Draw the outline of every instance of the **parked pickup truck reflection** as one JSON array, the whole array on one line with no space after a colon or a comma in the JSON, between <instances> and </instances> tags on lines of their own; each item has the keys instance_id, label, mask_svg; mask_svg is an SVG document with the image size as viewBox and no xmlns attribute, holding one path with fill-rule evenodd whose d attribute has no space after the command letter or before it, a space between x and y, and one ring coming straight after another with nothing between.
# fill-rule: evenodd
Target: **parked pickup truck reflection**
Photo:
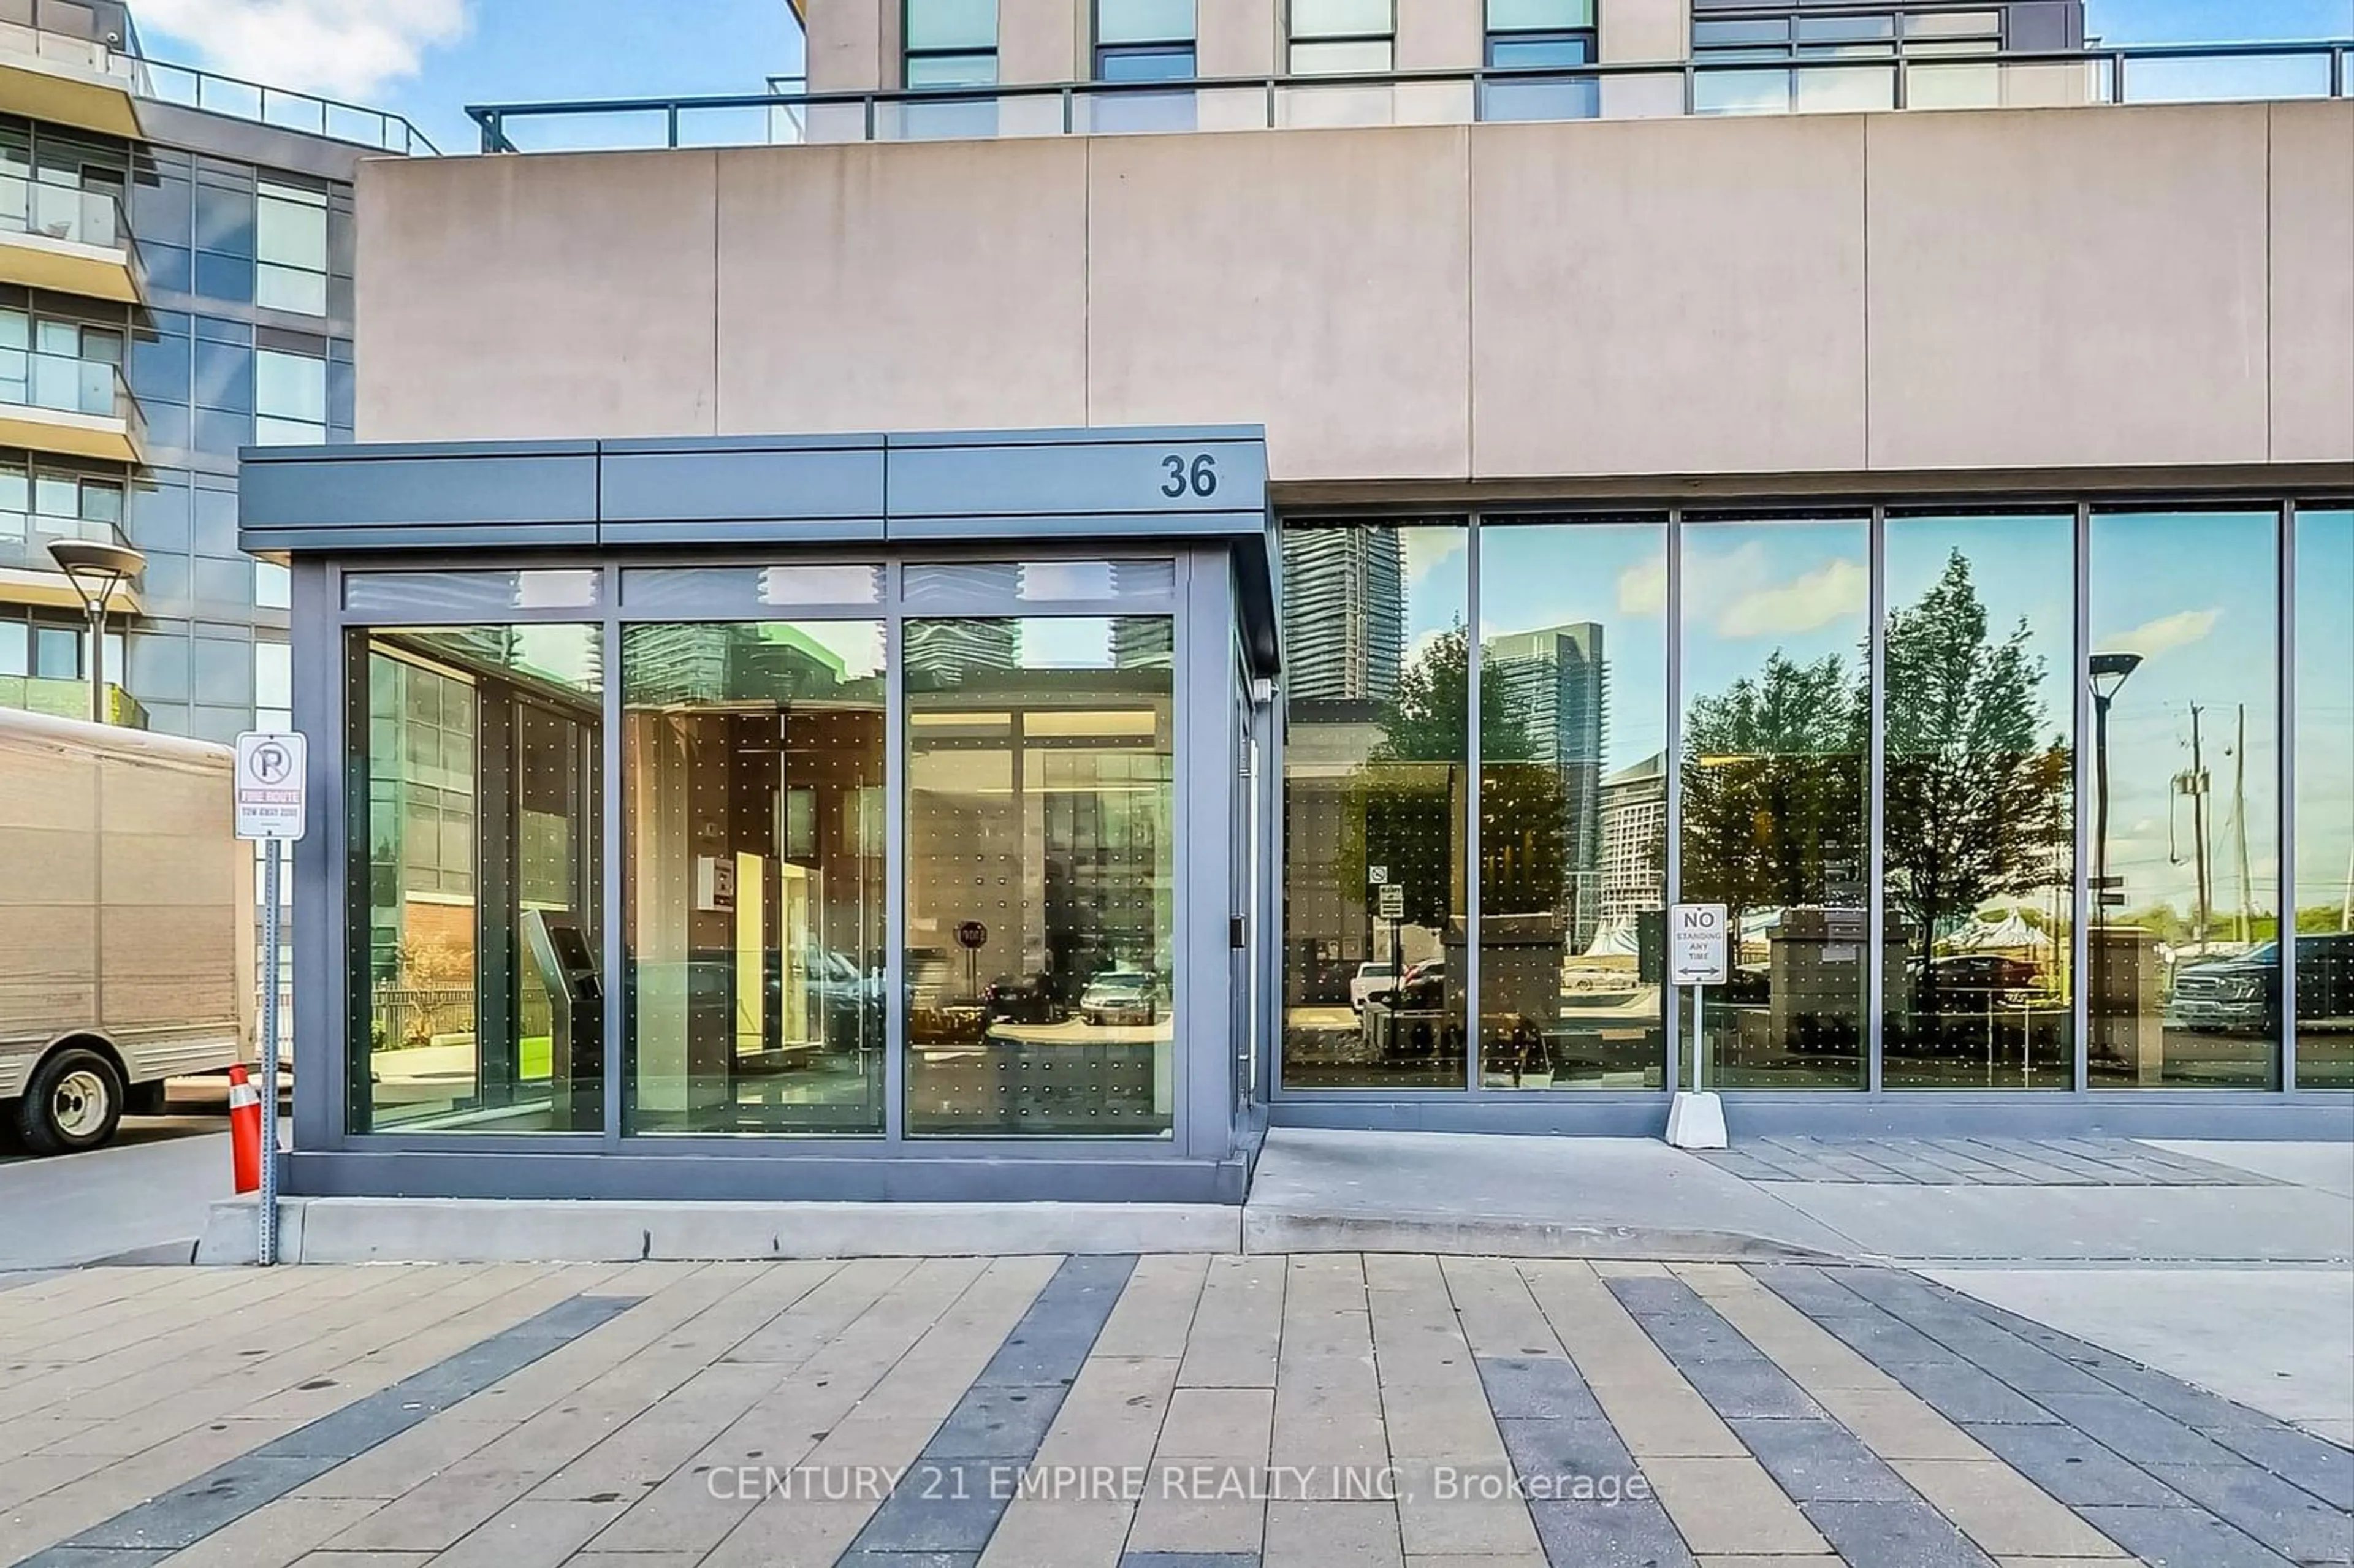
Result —
<instances>
[{"instance_id":1,"label":"parked pickup truck reflection","mask_svg":"<svg viewBox=\"0 0 2354 1568\"><path fill-rule=\"evenodd\" d=\"M2190 962L2178 970L2164 1018L2167 1026L2219 1033L2275 1033L2281 1022L2279 944L2275 941L2259 945L2243 955ZM2354 932L2299 934L2296 943L2296 1015L2301 1028L2326 1022L2354 1027Z\"/></svg>"}]
</instances>

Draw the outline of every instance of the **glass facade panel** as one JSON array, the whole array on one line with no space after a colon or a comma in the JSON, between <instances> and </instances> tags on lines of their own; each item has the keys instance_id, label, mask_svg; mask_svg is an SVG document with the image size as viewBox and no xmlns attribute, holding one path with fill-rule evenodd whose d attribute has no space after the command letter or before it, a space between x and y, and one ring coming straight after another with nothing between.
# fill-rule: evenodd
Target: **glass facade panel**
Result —
<instances>
[{"instance_id":1,"label":"glass facade panel","mask_svg":"<svg viewBox=\"0 0 2354 1568\"><path fill-rule=\"evenodd\" d=\"M1465 935L1469 716L1467 527L1458 521L1287 528L1282 536L1288 706L1285 740L1282 1082L1290 1088L1463 1088L1466 1077Z\"/></svg>"},{"instance_id":2,"label":"glass facade panel","mask_svg":"<svg viewBox=\"0 0 2354 1568\"><path fill-rule=\"evenodd\" d=\"M1191 41L1195 37L1195 0L1096 0L1097 40L1099 45L1166 43L1180 40Z\"/></svg>"},{"instance_id":3,"label":"glass facade panel","mask_svg":"<svg viewBox=\"0 0 2354 1568\"><path fill-rule=\"evenodd\" d=\"M2093 1086L2268 1086L2277 1080L2279 1032L2276 947L2279 908L2279 515L2272 512L2094 513L2088 565L2093 641L2087 671L2094 719L2089 854L2094 895L2088 938L2089 1069Z\"/></svg>"},{"instance_id":4,"label":"glass facade panel","mask_svg":"<svg viewBox=\"0 0 2354 1568\"><path fill-rule=\"evenodd\" d=\"M1293 39L1391 34L1394 27L1394 0L1290 0L1290 33Z\"/></svg>"},{"instance_id":5,"label":"glass facade panel","mask_svg":"<svg viewBox=\"0 0 2354 1568\"><path fill-rule=\"evenodd\" d=\"M603 573L596 568L541 568L514 570L427 572L354 572L344 577L345 608L357 612L417 614L427 611L473 614L510 609L593 608L602 600Z\"/></svg>"},{"instance_id":6,"label":"glass facade panel","mask_svg":"<svg viewBox=\"0 0 2354 1568\"><path fill-rule=\"evenodd\" d=\"M631 568L621 574L622 604L631 609L726 613L763 607L793 608L879 605L884 599L885 573L880 566L853 564L744 567Z\"/></svg>"},{"instance_id":7,"label":"glass facade panel","mask_svg":"<svg viewBox=\"0 0 2354 1568\"><path fill-rule=\"evenodd\" d=\"M885 877L884 624L876 620L631 625L622 631L628 1130L643 1133L880 1133L884 1128Z\"/></svg>"},{"instance_id":8,"label":"glass facade panel","mask_svg":"<svg viewBox=\"0 0 2354 1568\"><path fill-rule=\"evenodd\" d=\"M351 865L352 1130L592 1131L603 1125L603 1039L599 922L602 651L597 629L571 624L355 630L345 657L350 754L360 763L351 787L366 787L366 825Z\"/></svg>"},{"instance_id":9,"label":"glass facade panel","mask_svg":"<svg viewBox=\"0 0 2354 1568\"><path fill-rule=\"evenodd\" d=\"M1866 519L1792 518L1689 523L1682 531L1681 901L1725 903L1734 929L1733 980L1709 995L1700 1063L1704 1087L1864 1087L1866 1077L1868 816L1867 812L1869 534Z\"/></svg>"},{"instance_id":10,"label":"glass facade panel","mask_svg":"<svg viewBox=\"0 0 2354 1568\"><path fill-rule=\"evenodd\" d=\"M1667 652L1664 590L1665 523L1595 521L1484 525L1479 548L1480 691L1479 990L1481 1083L1490 1088L1660 1087L1666 1046L1660 962L1666 868Z\"/></svg>"},{"instance_id":11,"label":"glass facade panel","mask_svg":"<svg viewBox=\"0 0 2354 1568\"><path fill-rule=\"evenodd\" d=\"M1028 604L1150 599L1164 600L1174 592L1174 564L1166 558L1129 561L1093 561L1089 560L961 563L911 565L905 568L903 592L910 610L987 607L1010 600Z\"/></svg>"},{"instance_id":12,"label":"glass facade panel","mask_svg":"<svg viewBox=\"0 0 2354 1568\"><path fill-rule=\"evenodd\" d=\"M2354 1088L2354 507L2299 507L2296 534L2296 1084L2306 1088Z\"/></svg>"},{"instance_id":13,"label":"glass facade panel","mask_svg":"<svg viewBox=\"0 0 2354 1568\"><path fill-rule=\"evenodd\" d=\"M905 1026L907 1048L906 1127L909 1135L1158 1135L1172 1129L1175 1087L1173 682L1168 621L1155 618L1026 618L907 621L903 658L907 723Z\"/></svg>"},{"instance_id":14,"label":"glass facade panel","mask_svg":"<svg viewBox=\"0 0 2354 1568\"><path fill-rule=\"evenodd\" d=\"M911 51L962 50L993 50L997 44L998 16L996 0L906 0L905 21L906 48Z\"/></svg>"},{"instance_id":15,"label":"glass facade panel","mask_svg":"<svg viewBox=\"0 0 2354 1568\"><path fill-rule=\"evenodd\" d=\"M2074 871L2073 514L1893 516L1884 526L1882 1080L1887 1086L2064 1088L2073 1085L2073 983Z\"/></svg>"}]
</instances>

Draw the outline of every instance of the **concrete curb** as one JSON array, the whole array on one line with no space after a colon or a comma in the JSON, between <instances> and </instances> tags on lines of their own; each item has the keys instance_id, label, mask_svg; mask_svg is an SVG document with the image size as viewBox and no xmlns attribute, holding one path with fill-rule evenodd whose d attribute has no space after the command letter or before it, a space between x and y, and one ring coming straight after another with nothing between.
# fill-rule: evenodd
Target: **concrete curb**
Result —
<instances>
[{"instance_id":1,"label":"concrete curb","mask_svg":"<svg viewBox=\"0 0 2354 1568\"><path fill-rule=\"evenodd\" d=\"M283 1199L280 1204L281 1263L452 1262L593 1262L869 1256L984 1256L1047 1254L1232 1253L1241 1248L1240 1210L1225 1205L1128 1203L713 1202L343 1197ZM200 1265L251 1265L257 1256L257 1201L248 1197L216 1202L195 1259Z\"/></svg>"},{"instance_id":2,"label":"concrete curb","mask_svg":"<svg viewBox=\"0 0 2354 1568\"><path fill-rule=\"evenodd\" d=\"M1376 1252L1687 1261L1826 1261L1829 1254L1740 1233L1412 1214L1366 1215L1183 1204L1099 1203L727 1202L295 1197L281 1201L281 1263L706 1261L797 1257L1000 1255L1054 1254ZM217 1201L194 1260L204 1266L251 1265L256 1259L256 1200L245 1197Z\"/></svg>"}]
</instances>

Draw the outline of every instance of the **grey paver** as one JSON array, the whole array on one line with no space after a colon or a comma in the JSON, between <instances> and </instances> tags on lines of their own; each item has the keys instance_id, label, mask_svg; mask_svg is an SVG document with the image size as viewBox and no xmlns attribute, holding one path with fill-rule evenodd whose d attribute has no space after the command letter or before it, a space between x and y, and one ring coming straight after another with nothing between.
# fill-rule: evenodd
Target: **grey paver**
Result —
<instances>
[{"instance_id":1,"label":"grey paver","mask_svg":"<svg viewBox=\"0 0 2354 1568\"><path fill-rule=\"evenodd\" d=\"M2157 1464L2147 1467L2155 1477L2253 1538L2292 1560L2306 1563L2354 1563L2354 1519L2274 1475L2245 1463L2218 1467Z\"/></svg>"},{"instance_id":2,"label":"grey paver","mask_svg":"<svg viewBox=\"0 0 2354 1568\"><path fill-rule=\"evenodd\" d=\"M1738 1418L1730 1423L1742 1440L1786 1492L1797 1500L1903 1501L1911 1494L1895 1472L1844 1426L1828 1420Z\"/></svg>"},{"instance_id":3,"label":"grey paver","mask_svg":"<svg viewBox=\"0 0 2354 1568\"><path fill-rule=\"evenodd\" d=\"M1988 1373L1962 1361L1937 1363L1909 1363L1886 1368L1898 1381L1950 1420L1966 1426L1985 1424L2029 1425L2053 1424L2057 1419L2049 1410Z\"/></svg>"},{"instance_id":4,"label":"grey paver","mask_svg":"<svg viewBox=\"0 0 2354 1568\"><path fill-rule=\"evenodd\" d=\"M1259 1557L1256 1552L1129 1552L1120 1558L1120 1568L1258 1568Z\"/></svg>"},{"instance_id":5,"label":"grey paver","mask_svg":"<svg viewBox=\"0 0 2354 1568\"><path fill-rule=\"evenodd\" d=\"M1478 1370L1492 1412L1498 1418L1539 1417L1570 1420L1601 1420L1603 1413L1574 1364L1559 1357L1489 1358L1476 1358Z\"/></svg>"},{"instance_id":6,"label":"grey paver","mask_svg":"<svg viewBox=\"0 0 2354 1568\"><path fill-rule=\"evenodd\" d=\"M964 1396L922 1451L927 1458L939 1459L985 1457L1025 1459L1036 1453L1062 1403L1065 1388L1059 1383L1050 1387L976 1386Z\"/></svg>"},{"instance_id":7,"label":"grey paver","mask_svg":"<svg viewBox=\"0 0 2354 1568\"><path fill-rule=\"evenodd\" d=\"M1524 1478L1541 1477L1628 1478L1638 1472L1635 1461L1613 1425L1604 1419L1505 1418L1496 1422L1516 1473Z\"/></svg>"},{"instance_id":8,"label":"grey paver","mask_svg":"<svg viewBox=\"0 0 2354 1568\"><path fill-rule=\"evenodd\" d=\"M2081 1510L2090 1505L2179 1507L2184 1499L2147 1473L2084 1435L2062 1425L1967 1425L1970 1436L2062 1502Z\"/></svg>"},{"instance_id":9,"label":"grey paver","mask_svg":"<svg viewBox=\"0 0 2354 1568\"><path fill-rule=\"evenodd\" d=\"M1720 1416L1821 1418L1826 1413L1786 1374L1761 1357L1754 1361L1680 1362L1677 1369Z\"/></svg>"},{"instance_id":10,"label":"grey paver","mask_svg":"<svg viewBox=\"0 0 2354 1568\"><path fill-rule=\"evenodd\" d=\"M2354 1451L2327 1441L2287 1427L2221 1429L2215 1435L2219 1443L2342 1510L2354 1514Z\"/></svg>"},{"instance_id":11,"label":"grey paver","mask_svg":"<svg viewBox=\"0 0 2354 1568\"><path fill-rule=\"evenodd\" d=\"M2080 1510L2087 1520L2152 1568L2288 1568L2289 1561L2202 1509L2192 1507L2157 1508L2097 1506Z\"/></svg>"},{"instance_id":12,"label":"grey paver","mask_svg":"<svg viewBox=\"0 0 2354 1568\"><path fill-rule=\"evenodd\" d=\"M1801 1503L1803 1513L1850 1564L1903 1564L1904 1568L1991 1568L1991 1559L1926 1502L1826 1501Z\"/></svg>"},{"instance_id":13,"label":"grey paver","mask_svg":"<svg viewBox=\"0 0 2354 1568\"><path fill-rule=\"evenodd\" d=\"M1694 1559L1659 1502L1648 1498L1623 1499L1616 1503L1532 1502L1528 1510L1549 1563L1560 1568L1691 1568Z\"/></svg>"},{"instance_id":14,"label":"grey paver","mask_svg":"<svg viewBox=\"0 0 2354 1568\"><path fill-rule=\"evenodd\" d=\"M2243 1460L2171 1417L2122 1393L2105 1393L2091 1395L2038 1393L2038 1401L2068 1424L2137 1464L2234 1465Z\"/></svg>"}]
</instances>

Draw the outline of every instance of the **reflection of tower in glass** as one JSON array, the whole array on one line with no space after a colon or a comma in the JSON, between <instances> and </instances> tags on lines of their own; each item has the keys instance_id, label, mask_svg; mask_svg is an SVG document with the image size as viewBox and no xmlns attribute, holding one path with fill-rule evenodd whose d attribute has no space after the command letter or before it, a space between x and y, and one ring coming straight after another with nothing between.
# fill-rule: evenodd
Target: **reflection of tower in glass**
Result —
<instances>
[{"instance_id":1,"label":"reflection of tower in glass","mask_svg":"<svg viewBox=\"0 0 2354 1568\"><path fill-rule=\"evenodd\" d=\"M1011 670L1019 663L1018 623L1011 620L907 620L903 626L903 664L910 678L920 676L936 688L959 684L970 672Z\"/></svg>"},{"instance_id":2,"label":"reflection of tower in glass","mask_svg":"<svg viewBox=\"0 0 2354 1568\"><path fill-rule=\"evenodd\" d=\"M1600 918L1606 926L1631 926L1635 914L1664 908L1667 786L1664 752L1608 776L1601 787L1602 840Z\"/></svg>"},{"instance_id":3,"label":"reflection of tower in glass","mask_svg":"<svg viewBox=\"0 0 2354 1568\"><path fill-rule=\"evenodd\" d=\"M1405 643L1404 560L1398 528L1387 525L1325 529L1288 529L1282 535L1287 690L1291 701L1387 701L1395 691Z\"/></svg>"},{"instance_id":4,"label":"reflection of tower in glass","mask_svg":"<svg viewBox=\"0 0 2354 1568\"><path fill-rule=\"evenodd\" d=\"M1110 659L1116 668L1168 668L1173 657L1173 618L1163 616L1131 616L1114 619L1110 632ZM1170 592L1172 573L1168 561L1114 561L1110 572L1114 598L1126 599Z\"/></svg>"},{"instance_id":5,"label":"reflection of tower in glass","mask_svg":"<svg viewBox=\"0 0 2354 1568\"><path fill-rule=\"evenodd\" d=\"M1606 744L1608 679L1602 625L1585 621L1485 639L1481 673L1483 695L1489 690L1530 744L1525 760L1553 767L1562 785L1564 836L1564 869L1572 940L1582 947L1590 940L1600 917L1601 811L1601 763Z\"/></svg>"},{"instance_id":6,"label":"reflection of tower in glass","mask_svg":"<svg viewBox=\"0 0 2354 1568\"><path fill-rule=\"evenodd\" d=\"M629 646L629 683L632 705L657 706L673 704L724 705L746 694L817 695L836 690L843 683L845 669L841 656L786 622L661 625L633 629Z\"/></svg>"}]
</instances>

